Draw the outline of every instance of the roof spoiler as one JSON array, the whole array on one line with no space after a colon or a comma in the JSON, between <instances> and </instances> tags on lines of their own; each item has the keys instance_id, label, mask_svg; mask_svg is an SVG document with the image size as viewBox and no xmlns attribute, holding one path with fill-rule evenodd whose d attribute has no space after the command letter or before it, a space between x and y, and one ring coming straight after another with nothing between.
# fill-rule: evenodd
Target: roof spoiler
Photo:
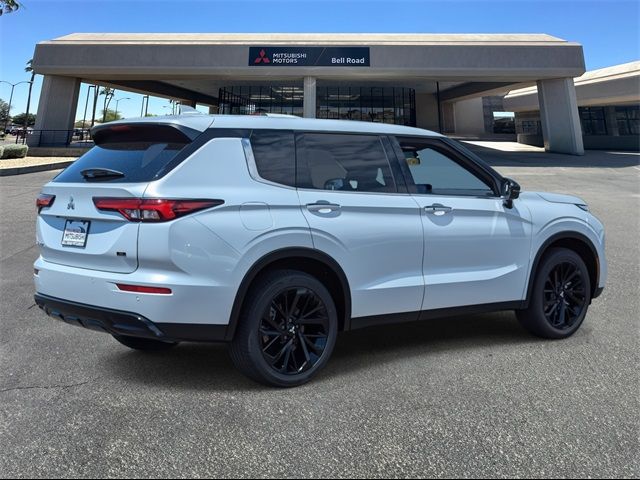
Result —
<instances>
[{"instance_id":1,"label":"roof spoiler","mask_svg":"<svg viewBox=\"0 0 640 480\"><path fill-rule=\"evenodd\" d=\"M202 133L199 131L179 124L166 122L132 122L130 123L122 122L107 123L95 126L91 130L91 135L96 145L108 143L148 142L171 143L189 143Z\"/></svg>"}]
</instances>

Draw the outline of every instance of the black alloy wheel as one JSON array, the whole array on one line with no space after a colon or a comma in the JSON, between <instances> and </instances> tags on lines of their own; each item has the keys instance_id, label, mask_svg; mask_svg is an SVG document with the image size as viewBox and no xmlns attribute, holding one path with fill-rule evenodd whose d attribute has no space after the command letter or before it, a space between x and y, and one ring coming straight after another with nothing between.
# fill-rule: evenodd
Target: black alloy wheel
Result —
<instances>
[{"instance_id":1,"label":"black alloy wheel","mask_svg":"<svg viewBox=\"0 0 640 480\"><path fill-rule=\"evenodd\" d=\"M320 297L310 289L302 287L292 287L284 290L275 296L263 313L258 333L263 357L276 372L287 375L295 375L311 369L321 357L326 347L329 333L329 319L326 307Z\"/></svg>"},{"instance_id":2,"label":"black alloy wheel","mask_svg":"<svg viewBox=\"0 0 640 480\"><path fill-rule=\"evenodd\" d=\"M587 267L583 259L575 251L565 248L552 248L544 254L535 272L535 276L532 280L531 292L528 301L528 308L515 311L520 323L530 332L543 338L554 339L566 338L572 335L579 329L585 318L591 299L591 281Z\"/></svg>"},{"instance_id":3,"label":"black alloy wheel","mask_svg":"<svg viewBox=\"0 0 640 480\"><path fill-rule=\"evenodd\" d=\"M544 287L544 300L545 316L550 325L557 329L564 330L572 328L580 317L586 305L586 289L584 280L582 276L582 272L577 265L571 262L563 262L556 265L548 275Z\"/></svg>"},{"instance_id":4,"label":"black alloy wheel","mask_svg":"<svg viewBox=\"0 0 640 480\"><path fill-rule=\"evenodd\" d=\"M266 272L256 280L245 297L236 332L230 346L231 357L236 367L246 376L264 384L277 387L293 387L306 383L326 365L335 346L339 324L337 310L332 295L322 281L309 273L288 269Z\"/></svg>"}]
</instances>

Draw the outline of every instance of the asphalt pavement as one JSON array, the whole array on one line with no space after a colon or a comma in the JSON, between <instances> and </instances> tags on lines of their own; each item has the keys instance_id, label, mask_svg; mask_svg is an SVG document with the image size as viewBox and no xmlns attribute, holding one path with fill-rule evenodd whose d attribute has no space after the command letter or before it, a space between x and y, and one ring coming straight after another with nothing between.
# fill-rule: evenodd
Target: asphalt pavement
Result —
<instances>
[{"instance_id":1,"label":"asphalt pavement","mask_svg":"<svg viewBox=\"0 0 640 480\"><path fill-rule=\"evenodd\" d=\"M640 477L640 389L638 376L640 327L640 171L638 155L591 152L585 157L505 152L475 146L477 151L525 188L580 195L606 226L610 277L603 295L594 301L584 325L570 340L542 341L523 331L512 313L489 314L375 328L341 334L332 360L316 379L303 387L287 390L266 388L249 381L234 369L224 345L184 344L160 355L132 352L105 335L72 327L47 318L33 303L32 263L38 255L34 240L35 196L56 171L0 178L0 275L1 279L0 360L0 477L281 477Z\"/></svg>"}]
</instances>

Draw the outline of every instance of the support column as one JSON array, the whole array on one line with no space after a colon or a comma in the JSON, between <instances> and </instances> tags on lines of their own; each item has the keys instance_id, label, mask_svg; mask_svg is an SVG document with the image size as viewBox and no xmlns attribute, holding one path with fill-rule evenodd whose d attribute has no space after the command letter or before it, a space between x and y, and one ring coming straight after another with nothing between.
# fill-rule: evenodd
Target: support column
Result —
<instances>
[{"instance_id":1,"label":"support column","mask_svg":"<svg viewBox=\"0 0 640 480\"><path fill-rule=\"evenodd\" d=\"M537 86L543 137L546 151L579 155L584 155L583 140L577 105L575 86L572 78L542 80L537 82Z\"/></svg>"},{"instance_id":2,"label":"support column","mask_svg":"<svg viewBox=\"0 0 640 480\"><path fill-rule=\"evenodd\" d=\"M316 77L304 77L304 87L303 110L303 116L306 118L316 118Z\"/></svg>"},{"instance_id":3,"label":"support column","mask_svg":"<svg viewBox=\"0 0 640 480\"><path fill-rule=\"evenodd\" d=\"M65 132L73 129L77 107L79 91L81 82L79 78L51 75L45 75L43 81L37 113L34 135L27 136L27 144L34 146L44 145L55 146L65 146L68 142L70 137Z\"/></svg>"}]
</instances>

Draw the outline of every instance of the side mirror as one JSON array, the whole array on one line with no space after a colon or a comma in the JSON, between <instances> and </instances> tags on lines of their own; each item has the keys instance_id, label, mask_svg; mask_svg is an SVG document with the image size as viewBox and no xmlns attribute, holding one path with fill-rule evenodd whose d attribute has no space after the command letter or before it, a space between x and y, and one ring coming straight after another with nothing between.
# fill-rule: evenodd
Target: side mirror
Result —
<instances>
[{"instance_id":1,"label":"side mirror","mask_svg":"<svg viewBox=\"0 0 640 480\"><path fill-rule=\"evenodd\" d=\"M513 200L517 199L520 196L521 188L519 184L513 180L509 178L505 178L502 185L502 197L504 200L504 205L508 208L513 208Z\"/></svg>"}]
</instances>

